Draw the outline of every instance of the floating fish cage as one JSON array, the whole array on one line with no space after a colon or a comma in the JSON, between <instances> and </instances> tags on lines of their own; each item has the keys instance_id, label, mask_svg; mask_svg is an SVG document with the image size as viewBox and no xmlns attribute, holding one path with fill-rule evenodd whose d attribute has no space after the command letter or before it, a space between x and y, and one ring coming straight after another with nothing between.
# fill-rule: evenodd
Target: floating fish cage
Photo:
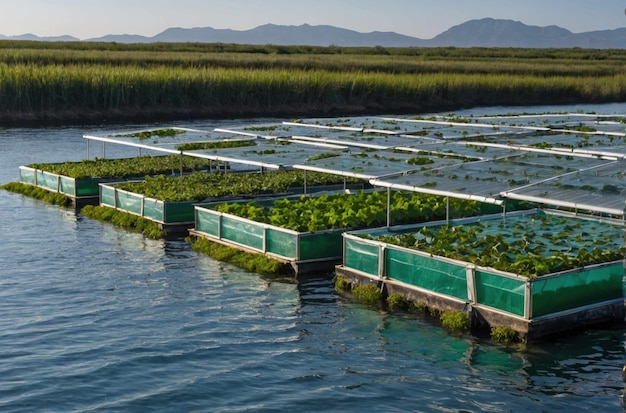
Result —
<instances>
[{"instance_id":1,"label":"floating fish cage","mask_svg":"<svg viewBox=\"0 0 626 413\"><path fill-rule=\"evenodd\" d=\"M335 229L310 232L301 232L251 220L234 215L217 211L213 208L220 203L195 205L195 227L190 231L191 235L201 237L243 250L264 254L268 256L290 264L294 270L295 274L300 276L309 273L333 271L336 264L340 263L342 256L342 235L347 229ZM273 198L268 198L266 202L271 203Z\"/></svg>"},{"instance_id":2,"label":"floating fish cage","mask_svg":"<svg viewBox=\"0 0 626 413\"><path fill-rule=\"evenodd\" d=\"M99 184L100 192L99 193L100 205L143 217L159 224L162 229L169 233L180 232L184 232L193 227L194 221L194 205L198 203L197 201L179 201L175 202L156 199L139 194L116 188L114 184Z\"/></svg>"},{"instance_id":3,"label":"floating fish cage","mask_svg":"<svg viewBox=\"0 0 626 413\"><path fill-rule=\"evenodd\" d=\"M601 219L552 211L536 211L494 215L459 220L446 224L441 222L418 226L357 231L344 233L343 260L335 272L357 284L375 283L390 293L399 292L411 299L441 310L469 311L476 325L503 326L515 329L527 340L591 324L624 319L624 227L622 221ZM437 229L451 227L466 233L480 227L480 237L495 241L488 245L501 260L506 255L516 254L518 259L527 262L535 258L544 263L563 264L569 255L576 267L543 274L522 274L477 264L474 260L484 258L485 251L475 251L475 255L466 260L439 255L425 248L421 250L398 245L393 239L408 239L415 245L426 245ZM526 255L508 248L509 244L521 245ZM510 268L522 268L523 265L512 264ZM539 221L544 229L536 228ZM545 261L537 258L543 253Z\"/></svg>"},{"instance_id":4,"label":"floating fish cage","mask_svg":"<svg viewBox=\"0 0 626 413\"><path fill-rule=\"evenodd\" d=\"M73 178L25 166L20 166L19 169L21 183L33 185L47 190L53 192L57 192L65 195L70 198L73 204L78 207L89 204L98 204L99 184L103 182L112 182L114 179L91 178Z\"/></svg>"}]
</instances>

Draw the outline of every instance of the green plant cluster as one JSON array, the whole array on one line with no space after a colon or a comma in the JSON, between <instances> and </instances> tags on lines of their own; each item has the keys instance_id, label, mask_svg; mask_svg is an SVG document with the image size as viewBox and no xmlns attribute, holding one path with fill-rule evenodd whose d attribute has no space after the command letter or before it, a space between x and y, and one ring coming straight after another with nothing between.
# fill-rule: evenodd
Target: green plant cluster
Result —
<instances>
[{"instance_id":1,"label":"green plant cluster","mask_svg":"<svg viewBox=\"0 0 626 413\"><path fill-rule=\"evenodd\" d=\"M177 149L182 151L205 150L221 149L232 148L255 146L257 144L253 141L249 140L229 140L231 141L208 142L191 142L182 144L177 146Z\"/></svg>"},{"instance_id":2,"label":"green plant cluster","mask_svg":"<svg viewBox=\"0 0 626 413\"><path fill-rule=\"evenodd\" d=\"M238 196L280 193L285 192L294 187L302 187L304 183L304 173L300 171L272 171L261 173L213 173L197 172L184 176L182 180L178 177L161 175L153 177L147 177L141 182L127 182L116 185L120 189L168 202L183 201L202 201L212 197ZM343 183L343 178L327 174L307 172L306 178L308 186L336 184Z\"/></svg>"},{"instance_id":3,"label":"green plant cluster","mask_svg":"<svg viewBox=\"0 0 626 413\"><path fill-rule=\"evenodd\" d=\"M216 206L217 211L300 232L313 232L322 230L347 228L352 229L369 228L387 225L387 194L382 192L367 192L362 190L352 195L348 194L324 195L312 197L302 196L297 200L284 199L276 200L271 207L260 206L256 201L245 203L227 203ZM423 222L446 218L446 203L444 197L418 193L393 192L391 203L391 220L393 225ZM453 216L470 216L479 214L479 205L476 201L450 200L450 206Z\"/></svg>"},{"instance_id":4,"label":"green plant cluster","mask_svg":"<svg viewBox=\"0 0 626 413\"><path fill-rule=\"evenodd\" d=\"M625 249L616 242L622 240L618 229L601 233L592 228L587 228L583 225L584 221L569 221L564 218L552 217L548 215L535 215L530 219L514 222L498 221L498 233L489 233L491 222L487 221L465 226L461 225L442 226L437 228L424 227L417 232L393 236L385 235L376 238L381 241L426 252L431 254L469 262L485 267L489 267L533 278L544 275L600 263L616 261L624 257Z\"/></svg>"},{"instance_id":5,"label":"green plant cluster","mask_svg":"<svg viewBox=\"0 0 626 413\"><path fill-rule=\"evenodd\" d=\"M382 304L382 293L376 285L369 284L367 285L360 285L352 288L352 294L355 299L359 302L366 305L373 306Z\"/></svg>"},{"instance_id":6,"label":"green plant cluster","mask_svg":"<svg viewBox=\"0 0 626 413\"><path fill-rule=\"evenodd\" d=\"M495 326L497 327L492 327L490 335L493 340L499 343L507 344L516 342L521 340L520 339L518 332L509 327L499 326Z\"/></svg>"},{"instance_id":7,"label":"green plant cluster","mask_svg":"<svg viewBox=\"0 0 626 413\"><path fill-rule=\"evenodd\" d=\"M404 295L397 293L392 293L386 298L386 302L389 309L393 311L404 311L404 312L408 311L412 308L412 304Z\"/></svg>"},{"instance_id":8,"label":"green plant cluster","mask_svg":"<svg viewBox=\"0 0 626 413\"><path fill-rule=\"evenodd\" d=\"M443 326L444 327L454 332L461 333L466 333L470 331L471 323L470 319L467 313L460 311L444 311L440 316L440 320Z\"/></svg>"},{"instance_id":9,"label":"green plant cluster","mask_svg":"<svg viewBox=\"0 0 626 413\"><path fill-rule=\"evenodd\" d=\"M78 162L50 163L35 163L27 166L38 170L42 170L60 175L78 179L95 177L102 178L116 178L143 177L147 175L167 174L168 173L174 174L180 172L180 157L176 155L169 155L165 156L141 156L133 158L113 159L105 159L85 160ZM186 156L188 157L183 157L183 171L201 170L206 169L209 165L208 160Z\"/></svg>"},{"instance_id":10,"label":"green plant cluster","mask_svg":"<svg viewBox=\"0 0 626 413\"><path fill-rule=\"evenodd\" d=\"M148 238L155 239L159 239L164 238L166 234L159 226L156 222L150 220L124 211L120 211L113 208L101 206L86 205L80 211L82 215L104 222L107 222L133 232L141 233Z\"/></svg>"},{"instance_id":11,"label":"green plant cluster","mask_svg":"<svg viewBox=\"0 0 626 413\"><path fill-rule=\"evenodd\" d=\"M123 135L120 136L127 137L134 137L140 140L144 140L149 139L155 137L172 137L177 135L186 133L186 130L174 129L158 129L157 130L143 131L129 134Z\"/></svg>"},{"instance_id":12,"label":"green plant cluster","mask_svg":"<svg viewBox=\"0 0 626 413\"><path fill-rule=\"evenodd\" d=\"M50 204L60 206L68 206L71 202L70 198L61 193L54 192L28 184L16 182L11 182L0 186L0 188L12 192L17 193L36 199L41 200Z\"/></svg>"},{"instance_id":13,"label":"green plant cluster","mask_svg":"<svg viewBox=\"0 0 626 413\"><path fill-rule=\"evenodd\" d=\"M192 250L202 253L222 262L227 262L245 270L268 276L283 276L292 275L292 270L288 265L277 260L268 257L262 254L247 252L211 241L205 238L196 238L191 240Z\"/></svg>"}]
</instances>

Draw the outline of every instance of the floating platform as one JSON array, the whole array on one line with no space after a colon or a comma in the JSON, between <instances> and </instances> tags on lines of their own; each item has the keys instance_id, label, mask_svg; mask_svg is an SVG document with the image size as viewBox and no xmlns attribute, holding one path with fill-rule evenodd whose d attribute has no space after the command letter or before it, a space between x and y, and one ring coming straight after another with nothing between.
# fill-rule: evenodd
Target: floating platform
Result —
<instances>
[{"instance_id":1,"label":"floating platform","mask_svg":"<svg viewBox=\"0 0 626 413\"><path fill-rule=\"evenodd\" d=\"M337 264L341 262L342 254L342 234L347 229L316 231L318 232L298 232L220 212L211 209L211 205L196 205L195 210L195 228L190 231L191 235L201 237L246 251L263 254L292 266L297 277L308 274L323 272L332 272Z\"/></svg>"},{"instance_id":2,"label":"floating platform","mask_svg":"<svg viewBox=\"0 0 626 413\"><path fill-rule=\"evenodd\" d=\"M469 262L435 255L427 252L399 246L351 233L344 233L343 263L336 267L336 274L346 278L354 285L375 284L388 294L399 293L411 300L442 311L466 311L476 326L486 328L502 326L514 329L527 341L570 330L608 322L624 322L625 313L623 292L625 272L623 259L610 262L586 265L578 268L532 277L479 266ZM614 236L615 246L623 241L623 226L617 223L613 224L598 220L597 226L603 226L604 236ZM567 227L581 218L572 216L566 218ZM360 231L371 236L386 230ZM462 221L466 224L486 219L483 217ZM589 235L588 243L594 244L593 236ZM576 243L567 241L571 248ZM546 251L554 250L551 246L547 246ZM552 228L553 234L558 232L557 228Z\"/></svg>"}]
</instances>

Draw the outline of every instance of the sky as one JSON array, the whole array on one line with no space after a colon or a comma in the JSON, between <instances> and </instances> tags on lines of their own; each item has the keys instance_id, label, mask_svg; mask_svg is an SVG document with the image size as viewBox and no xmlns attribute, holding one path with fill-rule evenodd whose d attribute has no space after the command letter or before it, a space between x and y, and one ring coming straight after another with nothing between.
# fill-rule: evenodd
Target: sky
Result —
<instances>
[{"instance_id":1,"label":"sky","mask_svg":"<svg viewBox=\"0 0 626 413\"><path fill-rule=\"evenodd\" d=\"M218 29L248 30L267 23L282 25L331 25L361 32L390 31L422 39L430 39L451 27L473 19L486 18L509 19L536 26L556 25L576 33L626 27L626 1L608 0L370 0L101 0L0 0L0 35L11 36L29 33L41 36L71 35L80 39L96 38L109 34L136 34L151 37L171 27L210 27Z\"/></svg>"}]
</instances>

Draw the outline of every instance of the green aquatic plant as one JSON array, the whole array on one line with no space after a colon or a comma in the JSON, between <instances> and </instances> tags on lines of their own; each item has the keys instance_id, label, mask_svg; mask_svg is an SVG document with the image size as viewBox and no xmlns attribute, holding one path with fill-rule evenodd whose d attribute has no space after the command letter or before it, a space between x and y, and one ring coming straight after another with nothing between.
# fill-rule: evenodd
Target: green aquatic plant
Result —
<instances>
[{"instance_id":1,"label":"green aquatic plant","mask_svg":"<svg viewBox=\"0 0 626 413\"><path fill-rule=\"evenodd\" d=\"M380 290L377 286L370 284L362 285L352 288L352 294L355 299L359 302L363 304L373 306L381 304L382 300L382 294Z\"/></svg>"},{"instance_id":2,"label":"green aquatic plant","mask_svg":"<svg viewBox=\"0 0 626 413\"><path fill-rule=\"evenodd\" d=\"M345 292L350 290L351 286L351 285L350 281L346 278L341 276L335 276L333 285L336 292L341 293Z\"/></svg>"},{"instance_id":3,"label":"green aquatic plant","mask_svg":"<svg viewBox=\"0 0 626 413\"><path fill-rule=\"evenodd\" d=\"M288 264L269 257L263 254L247 252L239 249L208 240L199 236L198 238L186 238L191 244L193 250L207 255L216 260L229 263L245 270L267 276L279 276L281 277L293 275L293 270Z\"/></svg>"},{"instance_id":4,"label":"green aquatic plant","mask_svg":"<svg viewBox=\"0 0 626 413\"><path fill-rule=\"evenodd\" d=\"M0 188L8 191L21 194L28 197L46 202L53 205L62 206L69 206L71 203L71 199L62 193L54 192L28 184L17 182L11 182L0 186Z\"/></svg>"},{"instance_id":5,"label":"green aquatic plant","mask_svg":"<svg viewBox=\"0 0 626 413\"><path fill-rule=\"evenodd\" d=\"M323 195L314 197L302 196L296 200L283 199L277 200L270 206L261 206L255 201L244 203L231 203L221 204L215 207L217 211L276 226L301 232L313 232L322 230L348 228L352 229L373 227L385 225L387 218L387 196L381 192L373 192L357 191L357 194L347 194ZM441 219L446 216L446 202L442 197L424 194L395 192L392 197L391 210L392 223L396 225ZM479 213L479 204L473 201L451 200L451 210L453 215L462 216L471 216Z\"/></svg>"},{"instance_id":6,"label":"green aquatic plant","mask_svg":"<svg viewBox=\"0 0 626 413\"><path fill-rule=\"evenodd\" d=\"M124 229L129 231L141 233L148 238L153 239L159 239L163 238L167 235L165 231L160 228L158 223L140 216L123 211L117 210L113 208L102 206L87 205L81 209L81 214L92 219L113 224Z\"/></svg>"},{"instance_id":7,"label":"green aquatic plant","mask_svg":"<svg viewBox=\"0 0 626 413\"><path fill-rule=\"evenodd\" d=\"M490 335L493 340L499 343L506 344L516 342L520 340L519 333L515 330L511 328L502 326L495 326L497 327L492 327Z\"/></svg>"},{"instance_id":8,"label":"green aquatic plant","mask_svg":"<svg viewBox=\"0 0 626 413\"><path fill-rule=\"evenodd\" d=\"M176 129L156 129L158 130L143 131L127 134L119 135L125 137L134 137L140 140L145 140L154 137L172 137L177 135L186 133L186 130Z\"/></svg>"},{"instance_id":9,"label":"green aquatic plant","mask_svg":"<svg viewBox=\"0 0 626 413\"><path fill-rule=\"evenodd\" d=\"M167 155L165 156L141 156L132 158L108 159L97 158L93 160L85 160L77 162L49 163L34 163L27 166L31 168L77 179L97 177L98 178L114 178L143 177L148 175L167 174L180 174L180 155ZM210 165L209 160L185 156L183 160L183 172L207 169Z\"/></svg>"},{"instance_id":10,"label":"green aquatic plant","mask_svg":"<svg viewBox=\"0 0 626 413\"><path fill-rule=\"evenodd\" d=\"M257 144L253 141L249 140L228 140L230 141L208 142L195 142L185 143L177 146L176 149L182 151L206 150L234 148L254 146Z\"/></svg>"},{"instance_id":11,"label":"green aquatic plant","mask_svg":"<svg viewBox=\"0 0 626 413\"><path fill-rule=\"evenodd\" d=\"M404 295L397 293L391 293L386 299L386 303L390 310L395 311L408 311L411 307L411 303Z\"/></svg>"},{"instance_id":12,"label":"green aquatic plant","mask_svg":"<svg viewBox=\"0 0 626 413\"><path fill-rule=\"evenodd\" d=\"M443 326L451 331L459 333L466 333L470 331L470 325L471 327L470 319L467 313L460 311L445 311L440 316L440 320Z\"/></svg>"}]
</instances>

